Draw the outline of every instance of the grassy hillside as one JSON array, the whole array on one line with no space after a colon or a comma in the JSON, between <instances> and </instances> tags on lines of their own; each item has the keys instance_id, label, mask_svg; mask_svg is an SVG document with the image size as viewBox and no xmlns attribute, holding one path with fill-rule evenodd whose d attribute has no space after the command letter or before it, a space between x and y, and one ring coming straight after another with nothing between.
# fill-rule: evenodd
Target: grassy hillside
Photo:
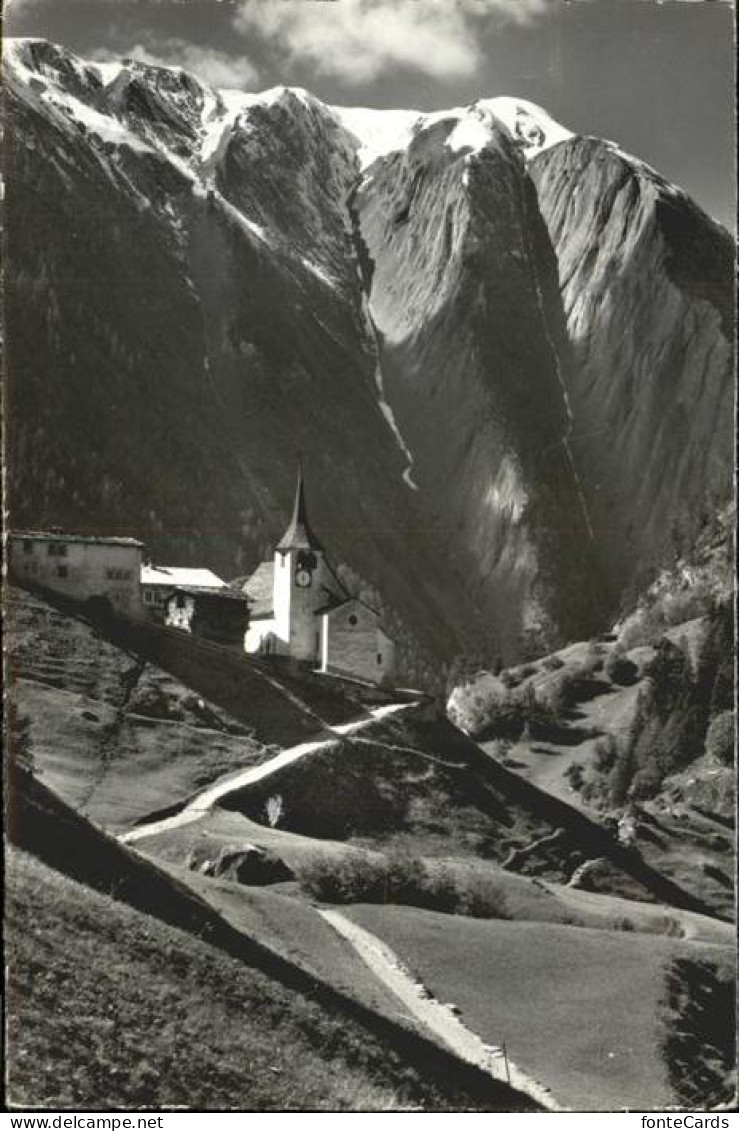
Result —
<instances>
[{"instance_id":1,"label":"grassy hillside","mask_svg":"<svg viewBox=\"0 0 739 1131\"><path fill-rule=\"evenodd\" d=\"M735 805L732 606L718 603L705 615L669 626L654 616L631 617L617 636L579 643L531 663L497 673L480 672L456 689L450 700L450 713L501 764L543 790L611 827L624 845L638 852L643 860L722 915L733 914L733 822ZM672 616L691 609L683 603Z\"/></svg>"},{"instance_id":2,"label":"grassy hillside","mask_svg":"<svg viewBox=\"0 0 739 1131\"><path fill-rule=\"evenodd\" d=\"M203 961L227 963L222 984L230 984L235 968L247 972L249 984L264 987L266 1019L285 1013L284 1001L296 1002L297 1016L288 1022L301 1034L313 1032L309 1021L301 1019L302 1002L309 1002L322 1018L316 1043L327 1051L316 1081L330 1070L336 1048L346 1049L347 1062L365 1063L352 1049L361 1047L394 1078L423 1106L468 1109L482 1103L487 1110L529 1109L531 1102L463 1063L373 1005L362 993L349 995L274 950L250 933L244 920L233 926L190 888L94 828L24 770L12 766L8 835L18 851L33 857L30 868L53 867L48 886L40 886L33 902L34 883L21 874L7 934L15 958L10 980L14 1017L29 996L32 1010L11 1032L11 1048L23 1050L22 1035L29 1026L45 1044L48 1074L23 1054L18 1071L20 1106L31 1102L35 1089L52 1089L44 1103L63 1102L55 1088L69 1075L65 1059L68 1055L84 1090L75 1094L74 1104L136 1103L135 1048L150 1049L152 1059L165 1057L167 1067L145 1103L164 1105L182 1102L221 1104L219 1085L199 1079L194 1100L171 1098L196 1072L193 1066L206 1031L184 1025L193 1042L184 1044L182 1056L191 1068L169 1083L171 1056L157 1036L139 1040L139 1027L174 1032L165 1004L179 998L182 988L177 983L192 944L215 956ZM86 1046L87 1024L124 1043L109 1055L124 1057L113 1092L102 1091L104 1072ZM153 968L176 980L174 985L149 985L147 968L138 970L138 988L134 993L126 970L138 961L138 949L128 950L129 934L147 937ZM293 1092L298 1110L314 1103L313 1092L299 1082ZM111 1030L106 1019L123 1009L122 1023ZM277 1089L272 1109L283 1109L286 1094ZM269 1087L265 1084L257 1103L269 1104ZM91 968L101 988L87 989ZM106 1064L111 1046L106 1045L99 1055ZM339 1087L335 1103L348 1105ZM119 1004L122 997L133 1002L130 1009ZM260 1015L245 998L244 1009ZM216 1016L212 1026L220 1030L223 1022ZM94 965L91 955L100 954L100 966ZM29 929L28 922L47 926ZM56 1041L62 1052L52 1054ZM285 1045L284 1035L274 1042Z\"/></svg>"},{"instance_id":3,"label":"grassy hillside","mask_svg":"<svg viewBox=\"0 0 739 1131\"><path fill-rule=\"evenodd\" d=\"M328 1016L315 1002L190 935L80 885L24 853L12 853L8 869L7 935L9 942L9 1100L17 1106L97 1108L186 1106L198 1110L446 1110L450 1102L351 1021Z\"/></svg>"},{"instance_id":4,"label":"grassy hillside","mask_svg":"<svg viewBox=\"0 0 739 1131\"><path fill-rule=\"evenodd\" d=\"M674 1020L664 1013L670 969L679 959L702 962L728 995L733 973L733 948L693 944L641 934L612 933L537 923L481 922L407 907L350 907L348 916L386 941L438 1000L457 1004L464 1023L493 1045L505 1039L511 1058L551 1090L554 1099L576 1111L662 1108L682 1101L663 1046L675 1033ZM713 1015L712 1041L725 1047L731 1032L731 1017ZM731 1062L724 1064L722 1084L724 1099L731 1095ZM688 1070L700 1074L701 1054L694 1041ZM717 1085L714 1079L710 1093L713 1098Z\"/></svg>"},{"instance_id":5,"label":"grassy hillside","mask_svg":"<svg viewBox=\"0 0 739 1131\"><path fill-rule=\"evenodd\" d=\"M46 783L79 811L112 830L123 828L151 811L170 805L231 770L263 761L268 754L251 729L138 654L109 642L93 625L24 590L8 588L4 597L8 656L8 689L17 715L28 720L28 734L36 770Z\"/></svg>"}]
</instances>

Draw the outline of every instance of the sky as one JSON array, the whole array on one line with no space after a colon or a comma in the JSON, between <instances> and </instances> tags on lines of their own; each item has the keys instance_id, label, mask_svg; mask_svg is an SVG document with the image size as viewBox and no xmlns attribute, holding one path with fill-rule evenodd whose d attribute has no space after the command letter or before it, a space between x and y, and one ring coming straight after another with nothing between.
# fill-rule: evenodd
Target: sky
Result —
<instances>
[{"instance_id":1,"label":"sky","mask_svg":"<svg viewBox=\"0 0 739 1131\"><path fill-rule=\"evenodd\" d=\"M183 66L217 86L258 90L279 84L305 86L327 103L429 110L464 105L477 98L508 94L535 101L573 132L607 138L644 159L691 194L708 213L731 229L735 229L733 41L734 10L730 0L5 0L5 35L44 36L90 58L138 57Z\"/></svg>"}]
</instances>

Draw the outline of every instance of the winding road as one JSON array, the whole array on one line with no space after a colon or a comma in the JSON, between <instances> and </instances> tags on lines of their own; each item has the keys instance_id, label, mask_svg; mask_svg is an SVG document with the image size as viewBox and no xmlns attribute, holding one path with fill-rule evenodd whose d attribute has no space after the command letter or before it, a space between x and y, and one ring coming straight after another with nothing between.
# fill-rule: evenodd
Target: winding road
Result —
<instances>
[{"instance_id":1,"label":"winding road","mask_svg":"<svg viewBox=\"0 0 739 1131\"><path fill-rule=\"evenodd\" d=\"M331 732L331 737L305 742L288 748L262 764L231 774L219 779L193 798L176 814L137 827L119 836L118 840L123 843L131 843L164 832L180 828L199 819L225 797L247 786L261 781L288 765L336 743L339 739L362 729L385 717L416 706L416 701L407 701L400 703L393 703L371 708L367 717L346 724L326 725L326 730Z\"/></svg>"}]
</instances>

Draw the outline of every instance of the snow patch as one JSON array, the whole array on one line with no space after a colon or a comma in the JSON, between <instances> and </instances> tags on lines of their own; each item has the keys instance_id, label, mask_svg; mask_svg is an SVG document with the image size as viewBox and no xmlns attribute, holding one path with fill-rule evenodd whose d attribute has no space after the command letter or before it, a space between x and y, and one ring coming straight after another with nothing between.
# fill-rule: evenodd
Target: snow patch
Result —
<instances>
[{"instance_id":1,"label":"snow patch","mask_svg":"<svg viewBox=\"0 0 739 1131\"><path fill-rule=\"evenodd\" d=\"M489 144L493 135L493 120L503 125L521 146L525 156L529 158L574 135L536 104L515 97L502 96L478 101L468 106L430 112L414 110L329 106L338 121L355 141L360 169L364 170L377 158L408 147L416 134L424 131L439 121L458 119L445 143L453 152L469 149L479 152Z\"/></svg>"},{"instance_id":2,"label":"snow patch","mask_svg":"<svg viewBox=\"0 0 739 1131\"><path fill-rule=\"evenodd\" d=\"M305 257L301 256L301 261L305 267L321 281L328 286L334 288L337 286L336 280L321 267Z\"/></svg>"},{"instance_id":3,"label":"snow patch","mask_svg":"<svg viewBox=\"0 0 739 1131\"><path fill-rule=\"evenodd\" d=\"M396 422L392 408L385 399L381 373L379 363L376 372L376 383L379 394L378 404L381 412L385 419L397 442L399 448L408 461L408 466L404 472L402 477L405 483L412 489L417 491L419 489L412 477L412 471L414 463L414 458L404 439Z\"/></svg>"},{"instance_id":4,"label":"snow patch","mask_svg":"<svg viewBox=\"0 0 739 1131\"><path fill-rule=\"evenodd\" d=\"M458 122L446 140L446 146L454 152L459 152L465 150L470 150L478 152L486 147L490 141L492 134L489 122L477 116L467 115Z\"/></svg>"},{"instance_id":5,"label":"snow patch","mask_svg":"<svg viewBox=\"0 0 739 1131\"><path fill-rule=\"evenodd\" d=\"M381 110L368 108L331 106L330 109L339 123L353 138L357 147L357 157L361 171L365 169L379 157L401 149L407 148L413 138L414 128L423 116L419 111L396 109Z\"/></svg>"},{"instance_id":6,"label":"snow patch","mask_svg":"<svg viewBox=\"0 0 739 1131\"><path fill-rule=\"evenodd\" d=\"M91 69L97 72L104 86L106 87L112 84L121 72L125 69L122 63L118 62L101 62L94 60L84 60L85 65Z\"/></svg>"},{"instance_id":7,"label":"snow patch","mask_svg":"<svg viewBox=\"0 0 739 1131\"><path fill-rule=\"evenodd\" d=\"M529 159L559 143L575 136L572 132L553 119L543 108L529 101L506 96L480 100L476 105L481 109L490 113L506 128L513 138L522 144L524 155Z\"/></svg>"}]
</instances>

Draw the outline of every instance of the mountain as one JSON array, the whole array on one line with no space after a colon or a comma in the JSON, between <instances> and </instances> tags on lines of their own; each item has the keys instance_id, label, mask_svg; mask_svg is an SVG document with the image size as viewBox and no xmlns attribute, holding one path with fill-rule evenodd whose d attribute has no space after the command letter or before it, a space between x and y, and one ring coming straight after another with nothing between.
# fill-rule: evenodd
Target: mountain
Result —
<instances>
[{"instance_id":1,"label":"mountain","mask_svg":"<svg viewBox=\"0 0 739 1131\"><path fill-rule=\"evenodd\" d=\"M397 636L414 640L435 663L468 648L492 649L509 663L532 644L552 646L605 626L625 590L652 560L667 552L676 527L688 538L705 508L729 493L731 238L683 195L609 143L575 137L536 106L504 97L445 112L377 111L326 106L306 91L279 88L260 94L214 90L183 71L133 62L94 64L42 40L7 43L7 271L9 499L13 524L137 531L159 557L204 562L226 574L244 573L270 550L288 519L297 451L305 455L314 522L333 558L379 595Z\"/></svg>"}]
</instances>

